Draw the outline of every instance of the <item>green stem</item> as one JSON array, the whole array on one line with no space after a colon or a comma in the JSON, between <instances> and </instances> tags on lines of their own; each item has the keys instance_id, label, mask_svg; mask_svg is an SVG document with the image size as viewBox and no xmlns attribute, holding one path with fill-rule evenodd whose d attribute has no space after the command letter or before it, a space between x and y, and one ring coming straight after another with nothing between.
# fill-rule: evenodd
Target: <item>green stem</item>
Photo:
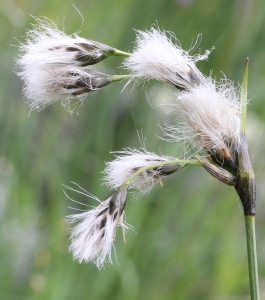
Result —
<instances>
[{"instance_id":1,"label":"green stem","mask_svg":"<svg viewBox=\"0 0 265 300\"><path fill-rule=\"evenodd\" d=\"M179 164L184 166L189 165L193 165L202 166L200 162L196 160L182 160L176 159L176 160L160 162L155 164L144 167L135 172L132 176L127 179L121 186L125 186L130 185L133 180L142 173L147 170L156 168L161 166L168 165Z\"/></svg>"},{"instance_id":2,"label":"green stem","mask_svg":"<svg viewBox=\"0 0 265 300\"><path fill-rule=\"evenodd\" d=\"M127 57L131 56L131 54L127 52L121 51L117 49L116 48L113 54L113 55L118 56L123 56Z\"/></svg>"},{"instance_id":3,"label":"green stem","mask_svg":"<svg viewBox=\"0 0 265 300\"><path fill-rule=\"evenodd\" d=\"M241 86L240 102L241 104L241 131L244 132L245 132L246 123L247 107L247 96L248 78L248 68L249 60L247 57L246 60L244 71L243 78Z\"/></svg>"},{"instance_id":4,"label":"green stem","mask_svg":"<svg viewBox=\"0 0 265 300\"><path fill-rule=\"evenodd\" d=\"M124 79L129 79L133 76L131 75L112 75L114 76L110 76L110 82L115 82L120 81Z\"/></svg>"},{"instance_id":5,"label":"green stem","mask_svg":"<svg viewBox=\"0 0 265 300\"><path fill-rule=\"evenodd\" d=\"M255 216L250 215L246 215L245 218L246 233L247 247L248 261L250 286L251 300L259 300L260 298L259 292L258 273L257 256L256 247L255 226Z\"/></svg>"}]
</instances>

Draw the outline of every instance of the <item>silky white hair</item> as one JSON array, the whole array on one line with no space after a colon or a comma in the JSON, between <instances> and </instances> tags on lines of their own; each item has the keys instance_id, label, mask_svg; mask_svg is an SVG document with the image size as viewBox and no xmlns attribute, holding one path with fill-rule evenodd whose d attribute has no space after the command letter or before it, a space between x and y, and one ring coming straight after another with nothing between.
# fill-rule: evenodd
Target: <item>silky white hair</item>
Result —
<instances>
[{"instance_id":1,"label":"silky white hair","mask_svg":"<svg viewBox=\"0 0 265 300\"><path fill-rule=\"evenodd\" d=\"M76 82L81 81L86 74L80 67L85 60L88 65L90 60L98 61L104 56L104 51L110 51L114 49L106 45L79 37L75 34L71 35L67 35L63 32L59 30L53 22L46 18L40 19L34 18L38 23L33 25L33 29L27 31L25 43L21 43L19 49L22 53L17 60L17 64L21 70L17 73L24 81L24 86L23 91L26 98L28 99L31 110L35 109L40 110L57 101L62 99L62 105L69 110L74 110L75 104L81 103L84 98L84 93L79 93L69 87ZM74 100L73 108L70 107L70 100Z\"/></svg>"},{"instance_id":2,"label":"silky white hair","mask_svg":"<svg viewBox=\"0 0 265 300\"><path fill-rule=\"evenodd\" d=\"M52 66L39 66L33 65L25 70L19 74L24 80L25 85L24 86L23 91L29 102L29 106L31 110L41 110L49 105L61 100L61 104L69 111L74 111L76 105L81 104L86 94L82 93L78 94L78 88L67 88L75 85L76 82L84 81L84 78L88 75L83 71L78 68L69 66L54 67Z\"/></svg>"},{"instance_id":3,"label":"silky white hair","mask_svg":"<svg viewBox=\"0 0 265 300\"><path fill-rule=\"evenodd\" d=\"M101 202L98 198L86 192L84 194L101 203L92 210L77 214L71 215L67 217L69 223L79 223L72 229L71 238L70 236L71 244L69 249L73 254L74 259L76 259L80 262L94 262L99 269L103 266L104 262L112 263L112 248L115 250L113 243L116 233L117 226L121 226L124 235L126 230L132 227L124 222L124 208L126 203L127 191L127 187L124 187L117 190L113 193L105 200ZM66 187L66 188L70 189L72 188Z\"/></svg>"},{"instance_id":4,"label":"silky white hair","mask_svg":"<svg viewBox=\"0 0 265 300\"><path fill-rule=\"evenodd\" d=\"M241 123L240 116L241 107L239 99L239 88L235 88L231 81L224 79L219 83L209 77L204 83L194 87L190 90L175 94L175 101L167 105L174 113L176 117L173 122L167 122L163 130L165 134L171 141L176 142L182 141L189 142L196 151L206 150L210 152L214 151L221 152L223 151L234 152L240 142L240 127Z\"/></svg>"},{"instance_id":5,"label":"silky white hair","mask_svg":"<svg viewBox=\"0 0 265 300\"><path fill-rule=\"evenodd\" d=\"M64 65L79 66L83 63L82 59L88 56L92 59L96 59L104 53L105 52L116 50L113 48L95 41L90 40L80 37L75 33L71 35L67 35L63 32L59 30L55 23L47 18L40 19L35 17L33 18L38 22L32 25L33 29L27 31L26 36L26 42L20 45L19 50L23 52L18 63L25 67L35 65L41 66L46 65L60 66Z\"/></svg>"},{"instance_id":6,"label":"silky white hair","mask_svg":"<svg viewBox=\"0 0 265 300\"><path fill-rule=\"evenodd\" d=\"M149 152L144 148L139 149L131 148L127 148L120 151L114 153L116 157L112 162L106 162L106 167L104 171L104 183L109 187L115 189L122 185L125 181L129 179L132 175L140 169L144 167L150 166L162 162L171 161L175 158L166 156L159 155ZM143 172L134 179L131 183L129 187L131 189L136 189L137 191L136 195L142 195L149 192L153 187L157 183L161 181L165 176L160 174L159 167L154 169L150 169Z\"/></svg>"},{"instance_id":7,"label":"silky white hair","mask_svg":"<svg viewBox=\"0 0 265 300\"><path fill-rule=\"evenodd\" d=\"M126 58L123 63L123 66L133 73L133 79L145 79L143 80L155 79L164 82L170 83L182 89L188 89L197 84L203 79L203 76L194 64L198 61L207 59L210 52L208 49L203 55L197 55L191 56L188 51L183 50L179 44L178 40L172 35L174 34L165 31L161 31L152 27L150 31L136 31L137 35L135 43L135 48L130 57ZM172 39L176 41L176 45L172 41Z\"/></svg>"}]
</instances>

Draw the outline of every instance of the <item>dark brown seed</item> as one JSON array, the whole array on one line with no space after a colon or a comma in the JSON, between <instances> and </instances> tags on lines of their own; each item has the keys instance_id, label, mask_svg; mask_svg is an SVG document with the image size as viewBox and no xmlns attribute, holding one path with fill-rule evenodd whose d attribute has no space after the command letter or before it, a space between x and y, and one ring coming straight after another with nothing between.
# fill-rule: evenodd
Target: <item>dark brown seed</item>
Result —
<instances>
[{"instance_id":1,"label":"dark brown seed","mask_svg":"<svg viewBox=\"0 0 265 300\"><path fill-rule=\"evenodd\" d=\"M97 216L96 214L96 217L100 216L105 213L108 209L108 207L107 207L101 211Z\"/></svg>"},{"instance_id":2,"label":"dark brown seed","mask_svg":"<svg viewBox=\"0 0 265 300\"><path fill-rule=\"evenodd\" d=\"M116 211L113 216L113 221L115 221L118 215L118 211Z\"/></svg>"},{"instance_id":3,"label":"dark brown seed","mask_svg":"<svg viewBox=\"0 0 265 300\"><path fill-rule=\"evenodd\" d=\"M103 229L101 228L105 227L107 220L107 219L105 216L101 221L99 227L99 229Z\"/></svg>"},{"instance_id":4,"label":"dark brown seed","mask_svg":"<svg viewBox=\"0 0 265 300\"><path fill-rule=\"evenodd\" d=\"M109 214L112 215L117 207L117 203L116 205L118 198L117 200L119 192L119 191L120 190L116 191L112 194L109 204Z\"/></svg>"}]
</instances>

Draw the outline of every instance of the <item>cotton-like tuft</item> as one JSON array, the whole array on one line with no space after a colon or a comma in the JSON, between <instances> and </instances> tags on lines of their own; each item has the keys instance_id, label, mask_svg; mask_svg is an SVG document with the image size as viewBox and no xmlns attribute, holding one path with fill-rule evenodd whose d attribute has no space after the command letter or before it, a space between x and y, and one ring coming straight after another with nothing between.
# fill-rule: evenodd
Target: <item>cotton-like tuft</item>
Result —
<instances>
[{"instance_id":1,"label":"cotton-like tuft","mask_svg":"<svg viewBox=\"0 0 265 300\"><path fill-rule=\"evenodd\" d=\"M68 35L58 29L56 25L50 20L46 18L40 19L34 18L38 24L34 24L32 30L28 30L26 34L26 40L25 44L21 44L20 48L19 48L22 53L20 60L20 65L28 66L37 64L39 66L52 64L54 66L68 65L75 66L86 66L95 64L110 55L114 53L115 49L107 45L80 37L76 34Z\"/></svg>"},{"instance_id":2,"label":"cotton-like tuft","mask_svg":"<svg viewBox=\"0 0 265 300\"><path fill-rule=\"evenodd\" d=\"M63 100L63 105L70 109L69 104L71 100L82 100L84 97L84 93L75 92L72 89L76 82L87 82L82 78L86 77L85 71L79 67L95 64L113 53L115 49L100 43L82 38L74 34L69 36L58 30L57 26L51 21L45 18L42 20L35 18L37 24L33 25L33 29L27 31L25 43L20 45L19 49L22 53L17 60L17 64L20 69L19 75L24 81L24 94L29 100L30 108L39 110L59 100Z\"/></svg>"},{"instance_id":3,"label":"cotton-like tuft","mask_svg":"<svg viewBox=\"0 0 265 300\"><path fill-rule=\"evenodd\" d=\"M73 254L75 260L76 259L80 262L94 262L98 268L102 267L105 261L112 263L112 256L111 254L113 246L113 242L115 238L117 226L121 226L123 230L123 233L130 228L123 220L124 216L124 210L126 203L127 191L127 187L122 188L117 190L105 200L101 202L100 200L92 196L95 199L100 202L100 205L89 211L68 216L69 223L79 223L72 229L71 238L70 236L71 242L69 249Z\"/></svg>"},{"instance_id":4,"label":"cotton-like tuft","mask_svg":"<svg viewBox=\"0 0 265 300\"><path fill-rule=\"evenodd\" d=\"M116 159L111 162L107 162L105 170L102 172L105 174L104 181L107 186L114 189L120 186L134 174L140 169L146 167L165 162L169 162L175 159L172 157L164 156L155 154L147 151L145 148L137 149L126 148L123 151L115 152ZM172 162L172 165L159 166L145 171L136 177L131 183L130 188L138 190L138 193L141 194L148 193L156 183L160 182L164 177L175 172L184 166Z\"/></svg>"},{"instance_id":5,"label":"cotton-like tuft","mask_svg":"<svg viewBox=\"0 0 265 300\"><path fill-rule=\"evenodd\" d=\"M224 79L221 83L216 83L213 79L209 78L202 84L194 87L188 91L183 91L175 95L175 101L168 105L176 115L176 119L172 122L168 122L165 126L164 131L165 135L175 142L181 141L190 143L197 152L204 150L222 164L227 158L234 168L235 162L232 157L237 150L240 142L240 114L241 108L239 98L239 89L235 88L229 80Z\"/></svg>"},{"instance_id":6,"label":"cotton-like tuft","mask_svg":"<svg viewBox=\"0 0 265 300\"><path fill-rule=\"evenodd\" d=\"M153 28L147 32L136 30L137 36L135 43L135 48L131 56L125 59L123 66L133 73L133 79L143 79L147 80L151 79L155 79L163 82L170 83L181 89L188 89L203 81L203 76L194 64L199 60L206 60L211 52L207 50L204 55L199 55L191 56L188 51L183 50L178 41L171 33L163 32L157 29ZM176 40L176 45L171 41Z\"/></svg>"},{"instance_id":7,"label":"cotton-like tuft","mask_svg":"<svg viewBox=\"0 0 265 300\"><path fill-rule=\"evenodd\" d=\"M41 110L49 105L61 100L64 107L69 111L74 111L76 107L81 104L86 95L86 93L97 90L104 86L108 85L111 81L108 75L92 70L83 70L76 67L66 66L56 67L48 66L49 67L38 68L37 72L35 75L27 70L19 74L25 81L24 92L25 96L29 99L29 107L33 110Z\"/></svg>"}]
</instances>

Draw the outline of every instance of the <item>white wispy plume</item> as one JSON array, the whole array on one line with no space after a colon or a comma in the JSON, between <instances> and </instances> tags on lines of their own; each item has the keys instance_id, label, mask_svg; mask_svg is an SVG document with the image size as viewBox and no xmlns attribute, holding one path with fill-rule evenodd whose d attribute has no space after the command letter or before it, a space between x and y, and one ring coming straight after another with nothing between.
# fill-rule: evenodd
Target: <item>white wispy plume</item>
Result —
<instances>
[{"instance_id":1,"label":"white wispy plume","mask_svg":"<svg viewBox=\"0 0 265 300\"><path fill-rule=\"evenodd\" d=\"M51 64L55 66L67 65L76 66L86 66L95 64L114 53L116 49L104 44L91 40L80 37L75 33L71 35L67 35L63 32L59 30L55 23L46 18L41 19L34 17L34 19L37 23L32 25L33 29L26 31L26 42L20 45L20 50L23 54L21 55L20 64L26 67L29 67L33 65L44 66Z\"/></svg>"},{"instance_id":2,"label":"white wispy plume","mask_svg":"<svg viewBox=\"0 0 265 300\"><path fill-rule=\"evenodd\" d=\"M106 167L103 172L105 175L104 179L104 183L109 187L114 189L120 186L134 174L140 169L149 166L161 163L162 162L169 162L174 160L174 158L166 156L159 155L149 152L145 148L141 148L140 150L132 148L127 148L121 151L114 152L116 157L113 161L106 163ZM134 178L129 187L137 190L141 194L148 193L156 183L160 182L166 176L171 174L175 172L183 167L183 165L173 163L168 165L160 166L147 170L143 172L135 178Z\"/></svg>"},{"instance_id":3,"label":"white wispy plume","mask_svg":"<svg viewBox=\"0 0 265 300\"><path fill-rule=\"evenodd\" d=\"M162 32L158 29L153 28L149 31L136 31L137 35L135 43L135 48L130 57L126 58L123 64L123 66L132 72L134 79L143 79L147 80L151 79L155 79L163 82L170 83L181 89L188 89L203 81L203 76L194 64L198 61L207 59L210 52L208 49L203 55L197 55L191 56L188 51L182 49L178 41L173 34L165 31ZM171 41L174 40L175 44Z\"/></svg>"},{"instance_id":4,"label":"white wispy plume","mask_svg":"<svg viewBox=\"0 0 265 300\"><path fill-rule=\"evenodd\" d=\"M112 248L115 250L113 243L115 239L116 231L117 226L121 226L123 231L124 238L125 240L125 231L131 227L124 222L124 210L126 203L127 191L127 187L123 187L118 189L105 200L101 202L99 199L86 192L80 192L101 203L92 210L81 213L67 216L69 223L79 223L72 229L71 238L70 236L71 244L69 249L73 254L74 259L76 259L80 262L94 262L98 268L102 267L105 261L112 263ZM66 187L66 188L74 190L72 188Z\"/></svg>"},{"instance_id":5,"label":"white wispy plume","mask_svg":"<svg viewBox=\"0 0 265 300\"><path fill-rule=\"evenodd\" d=\"M204 150L216 161L221 164L228 162L233 168L235 165L235 159L233 156L237 150L240 142L240 112L241 108L239 98L239 88L235 88L232 82L226 79L222 80L221 83L216 83L212 78L208 78L204 83L194 87L188 91L183 91L177 94L174 102L168 105L176 114L175 121L166 123L163 130L166 136L175 142L180 141L189 142L197 152Z\"/></svg>"},{"instance_id":6,"label":"white wispy plume","mask_svg":"<svg viewBox=\"0 0 265 300\"><path fill-rule=\"evenodd\" d=\"M69 36L58 30L57 26L51 21L46 18L42 19L35 18L37 24L33 25L33 29L26 32L26 42L21 44L19 48L21 54L17 60L17 64L21 70L17 73L24 81L24 86L23 90L25 95L29 100L30 108L39 110L59 100L63 100L62 104L70 109L69 106L70 100L82 100L84 97L84 93L95 90L111 82L107 75L94 71L81 69L80 67L92 65L102 60L108 56L114 53L115 49L100 43L82 38L74 34ZM99 74L101 79L100 84L94 84L95 79L98 80Z\"/></svg>"},{"instance_id":7,"label":"white wispy plume","mask_svg":"<svg viewBox=\"0 0 265 300\"><path fill-rule=\"evenodd\" d=\"M92 70L83 70L76 67L67 66L55 67L51 65L40 69L38 66L36 72L30 72L33 70L27 69L20 73L20 75L24 80L25 85L24 86L23 91L29 102L29 107L33 110L40 110L58 101L62 101L62 105L69 111L73 111L78 104L81 104L86 95L86 93L97 90L109 84L111 81L109 76L105 74Z\"/></svg>"}]
</instances>

